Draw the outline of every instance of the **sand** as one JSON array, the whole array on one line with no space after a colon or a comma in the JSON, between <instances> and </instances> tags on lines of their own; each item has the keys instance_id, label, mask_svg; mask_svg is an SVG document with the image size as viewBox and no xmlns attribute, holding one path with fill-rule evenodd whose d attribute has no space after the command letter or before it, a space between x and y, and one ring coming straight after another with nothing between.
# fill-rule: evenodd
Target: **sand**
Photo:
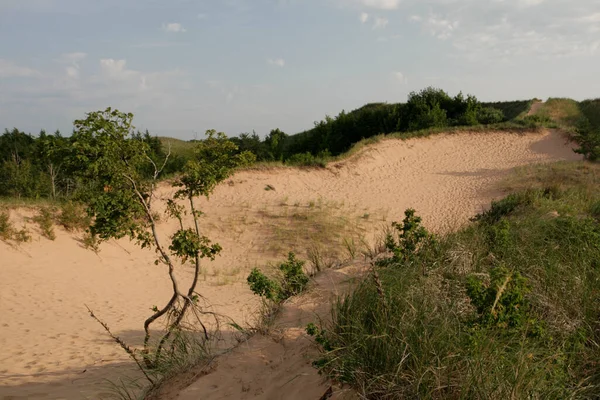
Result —
<instances>
[{"instance_id":1,"label":"sand","mask_svg":"<svg viewBox=\"0 0 600 400\"><path fill-rule=\"evenodd\" d=\"M502 195L495 186L512 168L528 164L561 160L580 160L559 132L548 131L540 134L485 133L441 135L404 141L386 140L362 150L350 159L335 163L322 170L283 169L239 172L228 182L218 187L210 201L200 200L201 208L206 214L203 224L206 234L224 246L223 255L203 269L200 290L218 310L242 324L252 323L259 303L246 287L245 277L250 269L281 258L289 243L301 243L295 249L301 256L306 254L304 238L289 234L295 225L290 222L290 216L320 208L333 210L327 215L341 213L368 237L373 237L382 224L401 219L405 208L414 207L428 228L438 231L455 227L486 207L492 199ZM0 242L0 393L0 399L69 399L102 398L110 395L110 386L106 381L125 375L136 376L133 365L118 347L107 338L101 327L88 316L85 305L93 309L119 336L136 345L140 341L142 324L153 305L164 303L169 296L169 286L164 268L153 266L154 253L137 248L125 239L102 244L99 255L83 248L78 240L82 236L57 229L57 238L54 242L41 237L34 224L26 221L32 211L17 209L10 214L13 221L28 224L34 241L18 246ZM263 337L255 338L233 352L235 362L222 357L215 370L181 393L181 398L276 398L280 387L290 399L307 398L304 389L315 376L306 357L311 344L294 329L289 323L283 333L285 348ZM258 380L259 365L278 371ZM160 229L167 232L175 228L173 222L163 222ZM233 365L245 362L248 367L231 373ZM191 279L190 270L181 270L182 279ZM172 190L165 184L159 191L165 196ZM299 379L290 374L292 370L303 370ZM267 366L278 356L277 368ZM262 354L263 364L252 364ZM314 393L329 386L323 382ZM276 190L264 190L269 184ZM223 388L233 386L232 392Z\"/></svg>"}]
</instances>

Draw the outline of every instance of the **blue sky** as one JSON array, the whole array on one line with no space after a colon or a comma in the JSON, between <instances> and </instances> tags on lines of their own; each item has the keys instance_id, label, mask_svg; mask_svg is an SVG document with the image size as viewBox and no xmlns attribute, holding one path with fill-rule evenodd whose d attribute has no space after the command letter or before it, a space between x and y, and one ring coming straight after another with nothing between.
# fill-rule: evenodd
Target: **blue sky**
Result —
<instances>
[{"instance_id":1,"label":"blue sky","mask_svg":"<svg viewBox=\"0 0 600 400\"><path fill-rule=\"evenodd\" d=\"M210 128L233 135L254 130L263 135L275 127L292 134L311 127L315 120L371 102L404 102L409 92L433 85L454 94L461 90L486 100L562 97L583 98L600 97L600 0L171 0L0 0L0 128L16 127L36 134L41 128L71 132L73 119L83 117L86 112L111 106L134 114L136 127L188 140Z\"/></svg>"}]
</instances>

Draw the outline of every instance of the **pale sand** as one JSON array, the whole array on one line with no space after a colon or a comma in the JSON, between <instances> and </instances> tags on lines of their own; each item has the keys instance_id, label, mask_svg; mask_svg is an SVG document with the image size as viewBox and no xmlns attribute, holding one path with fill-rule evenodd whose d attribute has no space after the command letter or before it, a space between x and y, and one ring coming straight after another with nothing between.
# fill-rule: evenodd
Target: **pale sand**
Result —
<instances>
[{"instance_id":1,"label":"pale sand","mask_svg":"<svg viewBox=\"0 0 600 400\"><path fill-rule=\"evenodd\" d=\"M321 170L284 169L240 172L229 183L219 186L209 201L200 200L202 210L207 214L203 225L206 234L223 245L223 255L208 266L201 280L200 292L212 302L215 309L242 323L251 322L258 303L243 282L250 268L280 258L283 249L271 249L266 230L273 224L262 217L296 205L305 210L310 202L336 203L356 220L365 213L372 216L362 224L371 235L383 221L400 220L406 207L416 208L428 228L439 231L467 221L469 217L487 207L491 199L500 195L494 186L511 168L532 163L580 159L557 131L540 134L489 133L441 135L404 141L386 140L362 150L355 156ZM131 363L119 348L106 337L101 327L88 316L84 304L90 306L118 335L135 344L139 343L143 321L154 304L162 304L169 298L169 286L164 269L153 265L154 253L138 249L126 240L104 244L99 255L83 249L75 239L79 237L57 229L57 239L53 242L39 236L32 223L28 223L34 242L15 247L0 241L0 399L60 399L99 398L107 393L104 377L113 380L123 374L137 376ZM278 398L273 390L294 377L287 374L271 374L264 385L254 383L245 391L203 393L202 398ZM219 381L220 388L254 380L255 366L246 372L227 373L227 359L222 360L217 371L199 380L198 384L216 380L220 373L231 380ZM285 389L285 398L303 398L305 381L294 379ZM301 357L309 346L304 338L298 345L285 348ZM18 209L11 217L20 223L32 213ZM248 342L247 348L262 351L257 338ZM315 373L303 359L307 380ZM166 231L174 229L174 224L169 222L160 227ZM280 356L277 352L266 351L263 357ZM165 186L160 191L166 195L171 189ZM274 191L264 190L267 184L274 186ZM189 271L183 271L182 278L190 277ZM306 248L296 248L301 256Z\"/></svg>"}]
</instances>

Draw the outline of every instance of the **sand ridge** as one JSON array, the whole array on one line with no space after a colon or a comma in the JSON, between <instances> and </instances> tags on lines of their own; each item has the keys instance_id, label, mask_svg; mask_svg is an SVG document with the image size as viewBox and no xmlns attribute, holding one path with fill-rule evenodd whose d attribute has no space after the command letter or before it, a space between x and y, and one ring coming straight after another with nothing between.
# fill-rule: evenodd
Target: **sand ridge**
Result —
<instances>
[{"instance_id":1,"label":"sand ridge","mask_svg":"<svg viewBox=\"0 0 600 400\"><path fill-rule=\"evenodd\" d=\"M305 208L317 201L338 204L344 212L357 219L362 215L373 215L362 225L371 235L384 223L401 219L405 208L415 208L427 227L438 231L467 221L469 217L485 208L490 200L500 195L494 185L513 168L526 164L564 160L581 160L558 131L545 131L540 133L522 134L498 132L445 134L409 140L385 140L361 150L358 154L320 170L284 169L239 172L226 184L219 186L209 200L199 199L200 207L206 214L203 225L205 233L225 247L222 256L205 267L199 290L213 303L215 309L241 322L251 322L259 303L246 286L244 279L251 268L279 258L281 254L269 250L276 238L265 234L267 212ZM34 242L15 247L0 241L0 346L5 350L0 359L0 399L51 399L102 398L110 393L104 379L116 379L124 374L135 374L135 368L118 347L107 338L99 325L89 318L84 305L90 306L116 333L134 344L140 342L142 322L152 306L169 298L169 286L164 270L153 265L154 253L137 248L126 240L112 241L103 245L98 255L82 248L76 236L59 230L55 242L42 238L32 226ZM10 217L20 224L26 221L28 210L15 210ZM174 230L173 222L164 222L160 229ZM188 270L181 270L183 280L192 278ZM164 196L173 190L165 185L160 190ZM276 190L264 190L269 184ZM211 373L202 379L211 380ZM233 392L230 398L240 398Z\"/></svg>"}]
</instances>

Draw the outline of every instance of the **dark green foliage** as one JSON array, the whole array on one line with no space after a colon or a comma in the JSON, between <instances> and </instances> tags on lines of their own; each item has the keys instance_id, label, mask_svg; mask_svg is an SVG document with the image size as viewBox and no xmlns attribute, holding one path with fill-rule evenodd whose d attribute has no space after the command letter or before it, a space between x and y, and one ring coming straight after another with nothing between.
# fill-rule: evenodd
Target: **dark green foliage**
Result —
<instances>
[{"instance_id":1,"label":"dark green foliage","mask_svg":"<svg viewBox=\"0 0 600 400\"><path fill-rule=\"evenodd\" d=\"M239 152L238 148L232 141L228 140L224 133L211 130L206 132L208 138L197 143L195 150L195 158L189 161L184 167L183 172L175 181L174 186L181 188L177 191L175 196L178 198L188 199L195 196L203 196L208 197L218 183L230 176L235 168L253 163L256 160L254 154L248 151Z\"/></svg>"},{"instance_id":2,"label":"dark green foliage","mask_svg":"<svg viewBox=\"0 0 600 400\"><path fill-rule=\"evenodd\" d=\"M281 293L280 297L285 299L298 294L304 291L309 281L308 277L303 270L304 261L298 260L293 252L288 253L288 260L280 265L279 268L283 275L281 283Z\"/></svg>"},{"instance_id":3,"label":"dark green foliage","mask_svg":"<svg viewBox=\"0 0 600 400\"><path fill-rule=\"evenodd\" d=\"M340 298L333 308L333 322L322 327L311 325L307 329L321 347L322 355L314 364L335 380L350 384L366 399L410 398L438 399L455 398L511 398L586 399L600 397L600 337L598 326L600 311L600 225L594 211L600 201L600 185L583 178L568 181L570 187L529 190L494 203L491 210L475 218L476 222L456 232L411 247L410 257L394 255L391 260L382 263L349 294ZM399 241L390 239L389 244L395 247Z\"/></svg>"},{"instance_id":4,"label":"dark green foliage","mask_svg":"<svg viewBox=\"0 0 600 400\"><path fill-rule=\"evenodd\" d=\"M261 272L255 267L251 272L247 279L249 285L252 292L257 295L263 297L267 299L275 302L279 301L279 298L281 289L277 282L269 278Z\"/></svg>"},{"instance_id":5,"label":"dark green foliage","mask_svg":"<svg viewBox=\"0 0 600 400\"><path fill-rule=\"evenodd\" d=\"M382 134L387 134L395 132L410 132L425 129L437 129L449 126L470 126L480 124L491 124L503 121L504 117L501 109L484 108L473 95L463 96L461 92L456 97L451 97L442 90L434 88L427 88L417 93L410 93L407 104L392 104L378 103L368 104L347 114L344 110L335 118L326 116L324 120L316 123L313 129L290 136L286 139L284 147L284 159L288 159L296 154L309 153L315 155L326 150L337 156L346 151L354 144L363 139Z\"/></svg>"},{"instance_id":6,"label":"dark green foliage","mask_svg":"<svg viewBox=\"0 0 600 400\"><path fill-rule=\"evenodd\" d=\"M190 228L191 229L179 229L172 237L171 245L169 247L173 254L181 258L183 262L187 262L189 258L194 262L194 258L197 254L202 258L208 258L212 260L219 254L222 248L219 244L211 244L211 241L205 236L198 236L194 230Z\"/></svg>"},{"instance_id":7,"label":"dark green foliage","mask_svg":"<svg viewBox=\"0 0 600 400\"><path fill-rule=\"evenodd\" d=\"M304 291L310 279L303 270L304 261L298 260L293 252L289 252L287 260L279 265L278 269L279 275L275 278L270 278L265 275L256 268L253 269L247 279L250 288L255 294L278 303L283 301Z\"/></svg>"},{"instance_id":8,"label":"dark green foliage","mask_svg":"<svg viewBox=\"0 0 600 400\"><path fill-rule=\"evenodd\" d=\"M502 266L497 266L491 270L491 281L488 285L480 277L473 275L469 276L466 281L466 292L470 299L472 304L477 310L476 322L487 326L500 328L504 330L508 328L515 329L522 328L526 325L531 334L538 334L541 330L535 320L530 317L530 306L526 296L530 291L527 281L519 272L513 272Z\"/></svg>"},{"instance_id":9,"label":"dark green foliage","mask_svg":"<svg viewBox=\"0 0 600 400\"><path fill-rule=\"evenodd\" d=\"M418 248L424 241L433 239L432 235L421 225L421 218L415 215L415 209L407 209L405 212L405 217L402 223L393 222L392 226L395 230L397 234L397 239L390 233L386 236L385 241L386 248L394 254L393 260L397 262L402 261L408 261L416 252Z\"/></svg>"},{"instance_id":10,"label":"dark green foliage","mask_svg":"<svg viewBox=\"0 0 600 400\"><path fill-rule=\"evenodd\" d=\"M525 116L530 109L533 103L533 100L523 100L521 101L492 102L481 103L483 108L490 108L501 111L504 117L503 121L510 121Z\"/></svg>"},{"instance_id":11,"label":"dark green foliage","mask_svg":"<svg viewBox=\"0 0 600 400\"><path fill-rule=\"evenodd\" d=\"M495 124L503 122L505 120L505 116L501 110L491 107L481 107L477 112L477 118L479 123L484 124Z\"/></svg>"},{"instance_id":12,"label":"dark green foliage","mask_svg":"<svg viewBox=\"0 0 600 400\"><path fill-rule=\"evenodd\" d=\"M317 156L312 155L309 151L305 153L300 153L294 154L288 158L285 162L286 165L289 165L303 167L311 167L322 168L326 167L327 159L327 154L321 154Z\"/></svg>"},{"instance_id":13,"label":"dark green foliage","mask_svg":"<svg viewBox=\"0 0 600 400\"><path fill-rule=\"evenodd\" d=\"M584 155L588 160L593 161L600 160L600 99L593 100L588 100L581 102L579 106L581 111L584 116L577 124L574 136L574 140L581 146L574 151Z\"/></svg>"},{"instance_id":14,"label":"dark green foliage","mask_svg":"<svg viewBox=\"0 0 600 400\"><path fill-rule=\"evenodd\" d=\"M592 126L596 128L600 128L600 99L595 99L593 100L585 100L579 104L581 112L582 112Z\"/></svg>"}]
</instances>

